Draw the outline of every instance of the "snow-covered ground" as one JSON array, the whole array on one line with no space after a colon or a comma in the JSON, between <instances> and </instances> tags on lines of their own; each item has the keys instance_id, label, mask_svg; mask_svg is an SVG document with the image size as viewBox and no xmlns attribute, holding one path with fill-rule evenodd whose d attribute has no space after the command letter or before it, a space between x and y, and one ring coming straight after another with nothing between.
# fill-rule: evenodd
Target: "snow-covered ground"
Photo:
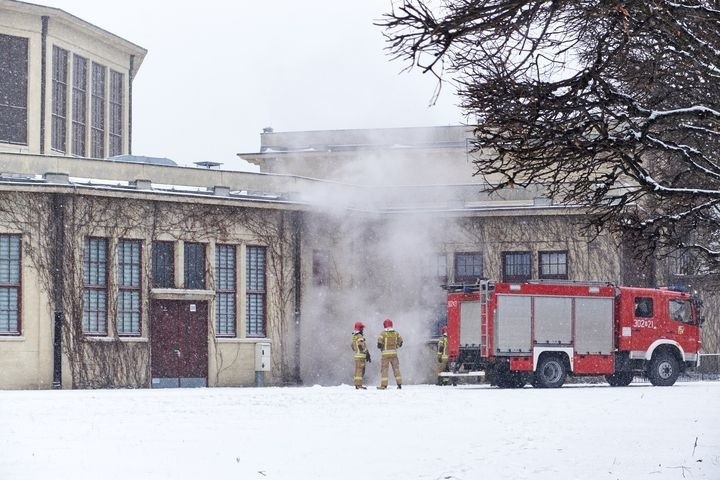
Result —
<instances>
[{"instance_id":1,"label":"snow-covered ground","mask_svg":"<svg viewBox=\"0 0 720 480\"><path fill-rule=\"evenodd\" d=\"M641 383L618 389L603 385L567 385L559 389L502 390L483 385L446 386L408 385L401 389L356 391L352 386L281 388L70 391L0 391L0 479L285 479L381 480L386 479L468 480L525 479L720 479L720 382L680 382L668 389Z\"/></svg>"}]
</instances>

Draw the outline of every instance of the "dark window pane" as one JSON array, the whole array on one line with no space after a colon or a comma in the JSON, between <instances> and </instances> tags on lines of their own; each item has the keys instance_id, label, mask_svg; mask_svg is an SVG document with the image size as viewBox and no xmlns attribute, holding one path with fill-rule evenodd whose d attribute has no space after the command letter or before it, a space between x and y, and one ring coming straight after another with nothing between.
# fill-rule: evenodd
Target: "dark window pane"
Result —
<instances>
[{"instance_id":1,"label":"dark window pane","mask_svg":"<svg viewBox=\"0 0 720 480\"><path fill-rule=\"evenodd\" d=\"M20 335L20 316L19 312L20 306L19 302L21 277L20 272L21 251L20 253L21 237L18 235L0 235L0 335Z\"/></svg>"},{"instance_id":2,"label":"dark window pane","mask_svg":"<svg viewBox=\"0 0 720 480\"><path fill-rule=\"evenodd\" d=\"M67 102L68 72L68 52L56 46L53 47L52 84L52 108L51 123L52 127L51 140L51 145L53 149L61 152L66 152L67 132Z\"/></svg>"},{"instance_id":3,"label":"dark window pane","mask_svg":"<svg viewBox=\"0 0 720 480\"><path fill-rule=\"evenodd\" d=\"M230 245L217 245L216 252L216 336L235 336L236 332L236 309L235 304L236 288L236 258L235 247Z\"/></svg>"},{"instance_id":4,"label":"dark window pane","mask_svg":"<svg viewBox=\"0 0 720 480\"><path fill-rule=\"evenodd\" d=\"M197 243L185 243L184 255L185 279L185 289L205 289L205 245Z\"/></svg>"},{"instance_id":5,"label":"dark window pane","mask_svg":"<svg viewBox=\"0 0 720 480\"><path fill-rule=\"evenodd\" d=\"M87 115L87 93L88 75L87 68L88 60L77 55L73 55L73 85L72 102L73 106L72 123L72 154L79 156L86 156Z\"/></svg>"},{"instance_id":6,"label":"dark window pane","mask_svg":"<svg viewBox=\"0 0 720 480\"><path fill-rule=\"evenodd\" d=\"M473 282L483 278L483 259L481 253L455 253L455 277L457 281L468 281Z\"/></svg>"},{"instance_id":7,"label":"dark window pane","mask_svg":"<svg viewBox=\"0 0 720 480\"><path fill-rule=\"evenodd\" d=\"M118 267L117 271L118 283L117 328L119 335L140 335L140 323L141 307L140 303L141 273L141 242L137 240L119 240L117 249Z\"/></svg>"},{"instance_id":8,"label":"dark window pane","mask_svg":"<svg viewBox=\"0 0 720 480\"><path fill-rule=\"evenodd\" d=\"M113 156L122 154L122 120L123 98L123 74L110 70L110 87L109 110L109 156Z\"/></svg>"},{"instance_id":9,"label":"dark window pane","mask_svg":"<svg viewBox=\"0 0 720 480\"><path fill-rule=\"evenodd\" d=\"M92 80L91 103L91 155L95 158L104 158L105 154L104 141L105 143L105 101L106 67L92 62Z\"/></svg>"},{"instance_id":10,"label":"dark window pane","mask_svg":"<svg viewBox=\"0 0 720 480\"><path fill-rule=\"evenodd\" d=\"M567 251L556 251L554 252L539 252L539 278L550 279L568 279Z\"/></svg>"},{"instance_id":11,"label":"dark window pane","mask_svg":"<svg viewBox=\"0 0 720 480\"><path fill-rule=\"evenodd\" d=\"M502 252L503 268L503 280L507 282L517 282L526 281L531 278L531 256L530 252Z\"/></svg>"},{"instance_id":12,"label":"dark window pane","mask_svg":"<svg viewBox=\"0 0 720 480\"><path fill-rule=\"evenodd\" d=\"M313 250L312 268L313 280L313 284L317 286L326 286L329 284L330 276L330 257L328 252L324 250Z\"/></svg>"},{"instance_id":13,"label":"dark window pane","mask_svg":"<svg viewBox=\"0 0 720 480\"><path fill-rule=\"evenodd\" d=\"M174 242L167 242L157 241L152 243L152 277L153 287L158 288L174 288Z\"/></svg>"},{"instance_id":14,"label":"dark window pane","mask_svg":"<svg viewBox=\"0 0 720 480\"><path fill-rule=\"evenodd\" d=\"M651 318L654 316L653 309L653 299L648 297L635 297L635 316L642 318Z\"/></svg>"},{"instance_id":15,"label":"dark window pane","mask_svg":"<svg viewBox=\"0 0 720 480\"><path fill-rule=\"evenodd\" d=\"M27 107L28 65L28 38L0 34L0 142L27 145Z\"/></svg>"},{"instance_id":16,"label":"dark window pane","mask_svg":"<svg viewBox=\"0 0 720 480\"><path fill-rule=\"evenodd\" d=\"M83 253L83 276L84 280L83 297L83 333L94 335L102 335L107 334L107 240L103 238L86 238Z\"/></svg>"},{"instance_id":17,"label":"dark window pane","mask_svg":"<svg viewBox=\"0 0 720 480\"><path fill-rule=\"evenodd\" d=\"M266 252L265 247L251 246L247 246L246 271L246 334L250 337L265 337L265 274Z\"/></svg>"}]
</instances>

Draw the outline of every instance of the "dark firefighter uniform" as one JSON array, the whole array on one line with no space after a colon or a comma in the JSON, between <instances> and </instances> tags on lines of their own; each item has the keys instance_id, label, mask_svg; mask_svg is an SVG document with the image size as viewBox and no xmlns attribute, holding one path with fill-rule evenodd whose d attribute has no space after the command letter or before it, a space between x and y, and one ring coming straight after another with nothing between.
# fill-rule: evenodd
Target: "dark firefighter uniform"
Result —
<instances>
[{"instance_id":1,"label":"dark firefighter uniform","mask_svg":"<svg viewBox=\"0 0 720 480\"><path fill-rule=\"evenodd\" d=\"M402 346L403 340L399 333L393 329L393 325L391 319L386 319L383 324L384 328L378 339L377 344L382 353L381 358L381 382L380 389L386 389L388 384L388 366L391 365L394 373L397 388L401 388L402 380L397 353L397 349Z\"/></svg>"},{"instance_id":2,"label":"dark firefighter uniform","mask_svg":"<svg viewBox=\"0 0 720 480\"><path fill-rule=\"evenodd\" d=\"M366 361L370 363L370 356L363 333L364 325L357 321L352 336L352 342L351 346L354 354L354 361L355 367L353 381L356 389L367 389L363 385L363 381L366 365Z\"/></svg>"},{"instance_id":3,"label":"dark firefighter uniform","mask_svg":"<svg viewBox=\"0 0 720 480\"><path fill-rule=\"evenodd\" d=\"M440 385L447 384L447 380L441 377L441 373L445 371L447 367L449 359L448 350L448 344L447 327L443 327L442 334L439 338L437 344L437 357L438 361L437 370L437 384Z\"/></svg>"}]
</instances>

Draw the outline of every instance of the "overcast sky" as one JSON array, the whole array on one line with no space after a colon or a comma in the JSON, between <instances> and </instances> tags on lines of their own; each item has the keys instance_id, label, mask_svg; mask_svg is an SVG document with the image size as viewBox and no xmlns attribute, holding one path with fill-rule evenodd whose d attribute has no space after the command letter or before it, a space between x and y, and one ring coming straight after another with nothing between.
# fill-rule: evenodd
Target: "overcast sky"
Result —
<instances>
[{"instance_id":1,"label":"overcast sky","mask_svg":"<svg viewBox=\"0 0 720 480\"><path fill-rule=\"evenodd\" d=\"M277 131L291 131L450 125L461 124L464 119L457 107L457 99L448 87L434 106L429 105L436 84L434 79L417 71L401 74L404 64L389 59L381 29L372 24L391 8L391 0L208 0L201 2L162 0L127 0L117 3L94 0L36 0L31 3L57 7L149 50L133 84L133 154L168 157L183 165L203 160L222 162L225 168L239 168L236 152L259 152L260 133L264 127L273 127Z\"/></svg>"}]
</instances>

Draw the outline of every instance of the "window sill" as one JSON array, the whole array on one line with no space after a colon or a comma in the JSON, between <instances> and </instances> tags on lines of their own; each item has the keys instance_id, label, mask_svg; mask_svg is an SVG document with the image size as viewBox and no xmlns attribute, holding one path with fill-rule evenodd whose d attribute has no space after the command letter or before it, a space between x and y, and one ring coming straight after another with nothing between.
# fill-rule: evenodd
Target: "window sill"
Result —
<instances>
[{"instance_id":1,"label":"window sill","mask_svg":"<svg viewBox=\"0 0 720 480\"><path fill-rule=\"evenodd\" d=\"M219 337L215 337L216 343L242 343L246 344L265 343L269 343L271 339L260 337L247 338Z\"/></svg>"},{"instance_id":2,"label":"window sill","mask_svg":"<svg viewBox=\"0 0 720 480\"><path fill-rule=\"evenodd\" d=\"M111 342L115 340L115 338L107 336L100 336L84 335L84 340L90 342Z\"/></svg>"},{"instance_id":3,"label":"window sill","mask_svg":"<svg viewBox=\"0 0 720 480\"><path fill-rule=\"evenodd\" d=\"M168 289L152 288L150 294L152 299L168 300L212 300L215 296L215 291L211 290L201 290L179 289Z\"/></svg>"},{"instance_id":4,"label":"window sill","mask_svg":"<svg viewBox=\"0 0 720 480\"><path fill-rule=\"evenodd\" d=\"M20 342L25 341L25 337L21 335L4 334L0 334L0 342L5 342L3 341L12 342Z\"/></svg>"},{"instance_id":5,"label":"window sill","mask_svg":"<svg viewBox=\"0 0 720 480\"><path fill-rule=\"evenodd\" d=\"M132 336L120 336L118 337L121 342L132 343L136 342L139 343L146 343L150 340L146 337Z\"/></svg>"}]
</instances>

